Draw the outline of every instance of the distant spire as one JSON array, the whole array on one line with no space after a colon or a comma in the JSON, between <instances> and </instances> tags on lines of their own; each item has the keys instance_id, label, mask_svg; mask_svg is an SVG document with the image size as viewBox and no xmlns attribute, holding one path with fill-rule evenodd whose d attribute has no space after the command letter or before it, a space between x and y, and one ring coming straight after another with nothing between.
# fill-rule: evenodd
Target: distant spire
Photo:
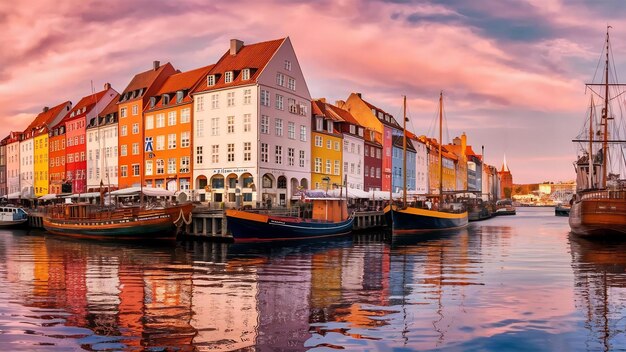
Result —
<instances>
[{"instance_id":1,"label":"distant spire","mask_svg":"<svg viewBox=\"0 0 626 352\"><path fill-rule=\"evenodd\" d=\"M503 163L502 167L501 172L510 172L510 171L507 164L506 159L506 154L504 154Z\"/></svg>"}]
</instances>

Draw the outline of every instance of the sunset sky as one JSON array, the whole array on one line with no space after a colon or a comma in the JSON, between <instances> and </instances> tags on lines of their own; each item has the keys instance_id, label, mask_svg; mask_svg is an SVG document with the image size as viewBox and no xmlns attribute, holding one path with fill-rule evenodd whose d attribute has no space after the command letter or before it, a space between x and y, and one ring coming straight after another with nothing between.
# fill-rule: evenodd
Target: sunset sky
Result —
<instances>
[{"instance_id":1,"label":"sunset sky","mask_svg":"<svg viewBox=\"0 0 626 352\"><path fill-rule=\"evenodd\" d=\"M478 154L484 144L486 161L500 168L505 153L515 183L568 180L574 179L575 146L570 142L582 128L589 99L584 83L593 79L604 42L607 23L612 25L611 36L618 77L626 68L626 7L621 0L527 0L361 1L302 1L280 0L179 1L123 0L97 1L77 0L55 1L30 0L0 3L1 52L0 57L0 135L23 130L44 106L53 106L67 100L74 102L91 93L91 80L99 91L107 81L120 93L136 73L150 69L153 61L171 62L175 68L184 71L214 63L228 48L230 38L236 38L251 43L290 36L313 98L325 97L330 101L347 98L351 92L360 92L366 100L399 117L402 111L401 96L407 95L410 131L435 137L434 125L439 91L443 89L448 133L444 133L444 143L464 131Z\"/></svg>"}]
</instances>

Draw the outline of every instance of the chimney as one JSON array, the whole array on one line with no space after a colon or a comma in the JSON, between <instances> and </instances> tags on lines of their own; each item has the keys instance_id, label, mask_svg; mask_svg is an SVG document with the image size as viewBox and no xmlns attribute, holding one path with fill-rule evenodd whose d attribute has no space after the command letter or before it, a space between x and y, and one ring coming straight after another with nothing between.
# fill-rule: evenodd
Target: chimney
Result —
<instances>
[{"instance_id":1,"label":"chimney","mask_svg":"<svg viewBox=\"0 0 626 352\"><path fill-rule=\"evenodd\" d=\"M341 108L345 105L345 101L341 100L336 100L335 102L335 106Z\"/></svg>"},{"instance_id":2,"label":"chimney","mask_svg":"<svg viewBox=\"0 0 626 352\"><path fill-rule=\"evenodd\" d=\"M362 98L362 94L360 93L354 93L360 98Z\"/></svg>"},{"instance_id":3,"label":"chimney","mask_svg":"<svg viewBox=\"0 0 626 352\"><path fill-rule=\"evenodd\" d=\"M318 99L321 103L326 104L326 98L320 98Z\"/></svg>"},{"instance_id":4,"label":"chimney","mask_svg":"<svg viewBox=\"0 0 626 352\"><path fill-rule=\"evenodd\" d=\"M160 66L160 61L155 61L157 60L153 61L153 70L156 71Z\"/></svg>"},{"instance_id":5,"label":"chimney","mask_svg":"<svg viewBox=\"0 0 626 352\"><path fill-rule=\"evenodd\" d=\"M104 84L104 89L105 91L110 89L111 88L111 84L107 82L107 83Z\"/></svg>"},{"instance_id":6,"label":"chimney","mask_svg":"<svg viewBox=\"0 0 626 352\"><path fill-rule=\"evenodd\" d=\"M244 45L243 41L236 39L231 39L230 42L230 55L236 55Z\"/></svg>"},{"instance_id":7,"label":"chimney","mask_svg":"<svg viewBox=\"0 0 626 352\"><path fill-rule=\"evenodd\" d=\"M49 109L50 108L46 106L44 107L43 108L43 112L47 112Z\"/></svg>"}]
</instances>

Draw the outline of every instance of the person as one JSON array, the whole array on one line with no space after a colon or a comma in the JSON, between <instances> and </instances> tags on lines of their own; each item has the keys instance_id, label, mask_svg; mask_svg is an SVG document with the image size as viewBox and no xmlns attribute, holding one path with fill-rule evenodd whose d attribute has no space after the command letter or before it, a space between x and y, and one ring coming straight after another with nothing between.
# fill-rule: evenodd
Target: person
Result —
<instances>
[{"instance_id":1,"label":"person","mask_svg":"<svg viewBox=\"0 0 626 352\"><path fill-rule=\"evenodd\" d=\"M432 201L431 203L430 199L428 199L425 204L426 204L427 209L429 209L429 211L432 207Z\"/></svg>"}]
</instances>

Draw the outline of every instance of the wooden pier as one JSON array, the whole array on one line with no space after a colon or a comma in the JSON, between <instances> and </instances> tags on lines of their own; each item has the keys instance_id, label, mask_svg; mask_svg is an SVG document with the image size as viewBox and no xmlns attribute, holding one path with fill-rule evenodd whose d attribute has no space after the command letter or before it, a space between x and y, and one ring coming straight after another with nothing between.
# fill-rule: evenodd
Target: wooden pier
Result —
<instances>
[{"instance_id":1,"label":"wooden pier","mask_svg":"<svg viewBox=\"0 0 626 352\"><path fill-rule=\"evenodd\" d=\"M30 228L43 229L43 217L44 213L42 212L30 212L28 215L28 219L27 223Z\"/></svg>"}]
</instances>

